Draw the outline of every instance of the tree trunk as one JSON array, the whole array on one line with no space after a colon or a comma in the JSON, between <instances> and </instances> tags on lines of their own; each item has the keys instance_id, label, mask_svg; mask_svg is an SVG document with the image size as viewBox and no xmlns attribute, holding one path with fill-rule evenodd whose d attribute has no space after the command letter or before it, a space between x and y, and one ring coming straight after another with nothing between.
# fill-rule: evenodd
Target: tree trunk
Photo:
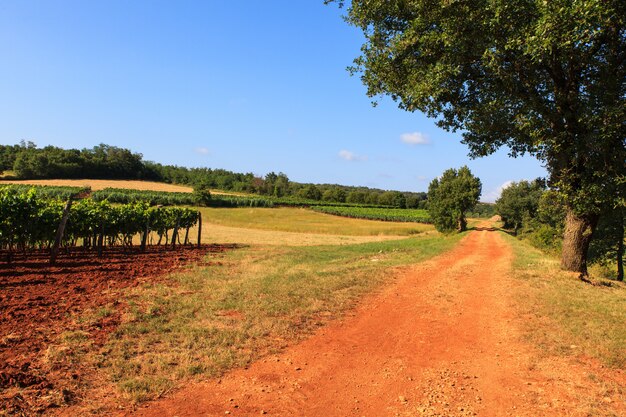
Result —
<instances>
[{"instance_id":1,"label":"tree trunk","mask_svg":"<svg viewBox=\"0 0 626 417\"><path fill-rule=\"evenodd\" d=\"M571 208L567 208L565 223L565 228L562 249L561 268L568 271L578 272L587 276L587 255L593 232L598 222L598 216L593 214L587 215L577 215Z\"/></svg>"},{"instance_id":2,"label":"tree trunk","mask_svg":"<svg viewBox=\"0 0 626 417\"><path fill-rule=\"evenodd\" d=\"M467 221L464 215L461 215L458 220L458 226L459 232L463 232L467 230Z\"/></svg>"}]
</instances>

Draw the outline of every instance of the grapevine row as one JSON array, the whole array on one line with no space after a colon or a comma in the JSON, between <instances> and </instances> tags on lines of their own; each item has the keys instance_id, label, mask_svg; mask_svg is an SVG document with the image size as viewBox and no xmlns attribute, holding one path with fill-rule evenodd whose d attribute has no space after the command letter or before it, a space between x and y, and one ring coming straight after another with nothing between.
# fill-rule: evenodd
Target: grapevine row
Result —
<instances>
[{"instance_id":1,"label":"grapevine row","mask_svg":"<svg viewBox=\"0 0 626 417\"><path fill-rule=\"evenodd\" d=\"M352 218L387 221L406 222L431 223L430 216L426 210L418 209L376 208L366 207L350 207L328 206L318 206L310 208L318 212Z\"/></svg>"},{"instance_id":2,"label":"grapevine row","mask_svg":"<svg viewBox=\"0 0 626 417\"><path fill-rule=\"evenodd\" d=\"M71 204L61 244L66 247L81 245L87 248L100 249L104 246L122 245L132 246L135 237L140 237L143 247L152 231L158 236L158 243L174 243L174 230L185 231L184 239L179 232L176 242L189 243L189 229L199 222L199 213L193 209L170 207L151 207L145 202L138 202L121 205L113 205L106 201L97 202L91 199L84 199ZM2 187L0 191L0 249L10 254L16 251L25 252L36 249L50 249L55 241L66 203L59 199L47 199L38 195L35 190L21 191L12 187Z\"/></svg>"},{"instance_id":3,"label":"grapevine row","mask_svg":"<svg viewBox=\"0 0 626 417\"><path fill-rule=\"evenodd\" d=\"M211 207L272 207L273 203L269 199L253 197L245 197L226 195L211 195L209 199L204 199L194 193L176 192L166 192L142 190L121 189L113 188L106 188L92 193L92 198L97 201L107 200L113 203L147 202L151 205L203 205Z\"/></svg>"}]
</instances>

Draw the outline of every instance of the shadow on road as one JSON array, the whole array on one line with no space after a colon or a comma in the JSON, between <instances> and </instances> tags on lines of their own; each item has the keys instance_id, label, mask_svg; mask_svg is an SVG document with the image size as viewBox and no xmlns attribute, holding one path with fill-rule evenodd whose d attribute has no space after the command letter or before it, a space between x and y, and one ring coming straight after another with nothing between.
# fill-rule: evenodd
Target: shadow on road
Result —
<instances>
[{"instance_id":1,"label":"shadow on road","mask_svg":"<svg viewBox=\"0 0 626 417\"><path fill-rule=\"evenodd\" d=\"M507 234L511 236L516 236L514 232L502 228L496 227L472 227L468 229L470 230L481 231L487 231L492 232L499 231Z\"/></svg>"}]
</instances>

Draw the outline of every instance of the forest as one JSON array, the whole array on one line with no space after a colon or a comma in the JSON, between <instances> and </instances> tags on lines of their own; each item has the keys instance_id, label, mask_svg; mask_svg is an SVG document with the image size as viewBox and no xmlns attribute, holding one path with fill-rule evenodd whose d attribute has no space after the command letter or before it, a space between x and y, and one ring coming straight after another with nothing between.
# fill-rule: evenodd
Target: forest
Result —
<instances>
[{"instance_id":1,"label":"forest","mask_svg":"<svg viewBox=\"0 0 626 417\"><path fill-rule=\"evenodd\" d=\"M328 202L391 206L401 208L425 208L426 193L393 191L333 184L310 184L291 181L286 174L270 172L263 177L250 173L237 173L222 169L202 168L191 168L162 164L143 160L143 156L130 150L109 145L101 144L89 149L64 149L53 146L38 147L32 142L23 141L15 145L0 145L0 174L6 171L5 178L22 179L76 179L80 178L101 179L128 179L147 180L187 185L200 189L217 189L226 191L241 192L281 198L293 198Z\"/></svg>"}]
</instances>

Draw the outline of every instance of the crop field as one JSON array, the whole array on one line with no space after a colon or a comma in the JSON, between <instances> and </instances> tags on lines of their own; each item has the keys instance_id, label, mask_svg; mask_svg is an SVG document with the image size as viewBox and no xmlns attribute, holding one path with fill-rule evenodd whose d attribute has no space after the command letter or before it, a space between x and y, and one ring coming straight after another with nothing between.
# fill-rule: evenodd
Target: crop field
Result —
<instances>
[{"instance_id":1,"label":"crop field","mask_svg":"<svg viewBox=\"0 0 626 417\"><path fill-rule=\"evenodd\" d=\"M387 208L359 207L320 206L316 206L311 209L319 212L329 214L345 217L364 219L397 222L407 222L430 223L430 217L427 211L422 209L409 209Z\"/></svg>"},{"instance_id":2,"label":"crop field","mask_svg":"<svg viewBox=\"0 0 626 417\"><path fill-rule=\"evenodd\" d=\"M426 224L412 224L400 222L390 222L349 218L344 218L301 208L239 208L235 209L201 208L200 210L203 216L215 224L255 229L305 233L357 236L407 236L434 231L434 227Z\"/></svg>"},{"instance_id":3,"label":"crop field","mask_svg":"<svg viewBox=\"0 0 626 417\"><path fill-rule=\"evenodd\" d=\"M386 268L410 263L417 259L431 256L451 246L458 238L440 239L431 226L342 218L295 208L199 208L203 221L202 246L147 246L145 252L138 251L146 223L153 224L146 243L169 242L179 217L179 242L185 244L185 235L196 237L195 215L184 221L182 214L195 213L195 209L149 208L144 202L118 205L86 199L73 203L58 263L50 266L47 254L64 207L63 201L53 199L80 192L81 188L40 188L29 193L25 187L3 188L2 245L6 256L0 257L0 295L6 317L0 343L0 389L3 399L0 414L41 413L60 407L97 413L121 403L128 404L157 396L182 381L200 375L215 375L278 348L353 305L357 298L384 282ZM101 259L94 250L105 218L104 255ZM203 310L202 316L189 321L188 308ZM174 367L163 367L150 365L165 361ZM250 302L264 296L267 303ZM40 323L31 329L27 324L33 321ZM192 352L203 352L200 361ZM142 349L153 350L148 358ZM100 398L103 392L113 403ZM200 332L199 323L208 331Z\"/></svg>"},{"instance_id":4,"label":"crop field","mask_svg":"<svg viewBox=\"0 0 626 417\"><path fill-rule=\"evenodd\" d=\"M90 188L93 192L109 188L163 192L188 193L193 192L193 188L188 186L158 182L133 180L109 180L87 179L44 179L40 180L0 180L0 185L17 184L27 185L56 186ZM226 192L219 190L210 190L212 194L219 195L229 195L245 197L249 195L242 193Z\"/></svg>"}]
</instances>

